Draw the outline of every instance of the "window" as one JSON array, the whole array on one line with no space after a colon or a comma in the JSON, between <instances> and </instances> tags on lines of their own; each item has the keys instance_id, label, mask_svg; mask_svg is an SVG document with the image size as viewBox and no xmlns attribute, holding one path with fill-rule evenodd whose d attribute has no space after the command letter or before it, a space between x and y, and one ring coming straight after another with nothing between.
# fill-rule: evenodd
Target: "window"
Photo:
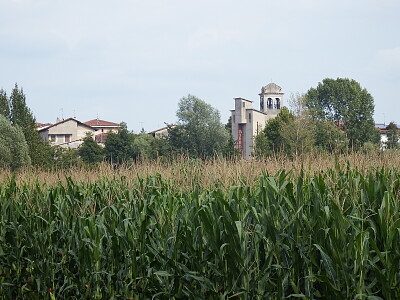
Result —
<instances>
[{"instance_id":1,"label":"window","mask_svg":"<svg viewBox=\"0 0 400 300\"><path fill-rule=\"evenodd\" d=\"M249 113L249 121L251 121L251 113Z\"/></svg>"},{"instance_id":2,"label":"window","mask_svg":"<svg viewBox=\"0 0 400 300\"><path fill-rule=\"evenodd\" d=\"M70 139L71 135L65 135L65 142L68 143L70 142Z\"/></svg>"},{"instance_id":3,"label":"window","mask_svg":"<svg viewBox=\"0 0 400 300\"><path fill-rule=\"evenodd\" d=\"M280 99L278 98L274 99L276 100L275 108L278 109L280 109Z\"/></svg>"},{"instance_id":4,"label":"window","mask_svg":"<svg viewBox=\"0 0 400 300\"><path fill-rule=\"evenodd\" d=\"M242 106L244 109L245 106L245 102L242 102Z\"/></svg>"},{"instance_id":5,"label":"window","mask_svg":"<svg viewBox=\"0 0 400 300\"><path fill-rule=\"evenodd\" d=\"M49 139L51 142L55 142L56 140L56 136L54 135L49 135Z\"/></svg>"},{"instance_id":6,"label":"window","mask_svg":"<svg viewBox=\"0 0 400 300\"><path fill-rule=\"evenodd\" d=\"M267 101L267 107L268 109L272 109L273 108L272 99L273 98L268 98Z\"/></svg>"}]
</instances>

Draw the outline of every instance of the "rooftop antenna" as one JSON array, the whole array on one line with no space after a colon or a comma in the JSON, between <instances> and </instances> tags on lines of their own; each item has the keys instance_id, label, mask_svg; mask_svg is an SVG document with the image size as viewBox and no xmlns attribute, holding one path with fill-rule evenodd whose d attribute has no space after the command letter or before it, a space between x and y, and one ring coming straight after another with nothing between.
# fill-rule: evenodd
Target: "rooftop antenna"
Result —
<instances>
[{"instance_id":1,"label":"rooftop antenna","mask_svg":"<svg viewBox=\"0 0 400 300\"><path fill-rule=\"evenodd\" d=\"M386 126L385 121L385 114L383 112L384 125L385 126Z\"/></svg>"},{"instance_id":2,"label":"rooftop antenna","mask_svg":"<svg viewBox=\"0 0 400 300\"><path fill-rule=\"evenodd\" d=\"M74 108L73 113L73 117L76 118L76 112Z\"/></svg>"},{"instance_id":3,"label":"rooftop antenna","mask_svg":"<svg viewBox=\"0 0 400 300\"><path fill-rule=\"evenodd\" d=\"M99 120L99 116L97 112L97 120Z\"/></svg>"},{"instance_id":4,"label":"rooftop antenna","mask_svg":"<svg viewBox=\"0 0 400 300\"><path fill-rule=\"evenodd\" d=\"M64 120L63 112L63 108L61 108L61 119Z\"/></svg>"}]
</instances>

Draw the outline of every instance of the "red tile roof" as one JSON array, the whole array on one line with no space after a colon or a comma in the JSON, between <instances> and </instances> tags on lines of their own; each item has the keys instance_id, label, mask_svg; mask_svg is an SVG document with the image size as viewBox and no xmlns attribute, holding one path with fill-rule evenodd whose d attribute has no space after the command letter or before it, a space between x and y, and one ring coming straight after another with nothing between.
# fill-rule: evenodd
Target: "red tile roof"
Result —
<instances>
[{"instance_id":1,"label":"red tile roof","mask_svg":"<svg viewBox=\"0 0 400 300\"><path fill-rule=\"evenodd\" d=\"M98 119L94 119L83 123L89 126L96 127L100 127L104 126L111 127L120 127L120 124L103 120Z\"/></svg>"}]
</instances>

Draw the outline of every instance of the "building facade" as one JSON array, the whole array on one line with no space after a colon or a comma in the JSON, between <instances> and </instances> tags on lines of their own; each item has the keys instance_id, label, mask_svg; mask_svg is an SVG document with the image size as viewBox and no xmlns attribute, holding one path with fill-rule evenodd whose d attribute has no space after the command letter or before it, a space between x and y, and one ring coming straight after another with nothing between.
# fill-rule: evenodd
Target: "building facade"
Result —
<instances>
[{"instance_id":1,"label":"building facade","mask_svg":"<svg viewBox=\"0 0 400 300\"><path fill-rule=\"evenodd\" d=\"M82 143L84 137L88 134L94 135L96 130L92 127L81 122L73 118L69 118L51 125L44 127L39 128L38 131L42 137L43 141L49 141L51 145L55 145L63 147L72 148L78 148Z\"/></svg>"},{"instance_id":2,"label":"building facade","mask_svg":"<svg viewBox=\"0 0 400 300\"><path fill-rule=\"evenodd\" d=\"M235 109L231 110L232 134L235 142L235 146L246 160L252 156L254 141L254 137L263 130L268 120L276 117L283 105L283 95L282 88L274 83L270 83L267 85L262 87L259 97L260 108L258 111L252 107L253 103L252 101L242 98L234 98L235 104Z\"/></svg>"}]
</instances>

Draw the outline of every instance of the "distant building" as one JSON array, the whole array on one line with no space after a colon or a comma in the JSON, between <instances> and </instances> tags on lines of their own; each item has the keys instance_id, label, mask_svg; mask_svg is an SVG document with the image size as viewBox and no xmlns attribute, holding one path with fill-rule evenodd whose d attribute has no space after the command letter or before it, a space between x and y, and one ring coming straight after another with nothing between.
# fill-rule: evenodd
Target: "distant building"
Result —
<instances>
[{"instance_id":1,"label":"distant building","mask_svg":"<svg viewBox=\"0 0 400 300\"><path fill-rule=\"evenodd\" d=\"M96 130L96 134L114 132L116 134L121 126L121 124L116 123L98 119L94 119L83 123L89 126L90 126Z\"/></svg>"},{"instance_id":2,"label":"distant building","mask_svg":"<svg viewBox=\"0 0 400 300\"><path fill-rule=\"evenodd\" d=\"M38 130L44 141L49 141L53 145L57 145L63 147L74 148L78 148L82 143L83 138L89 133L94 135L96 130L96 129L77 120L73 118L69 118L58 122L44 127L39 127Z\"/></svg>"},{"instance_id":3,"label":"distant building","mask_svg":"<svg viewBox=\"0 0 400 300\"><path fill-rule=\"evenodd\" d=\"M268 120L277 116L283 105L283 95L282 88L274 83L270 83L262 88L259 95L260 99L260 110L256 110L252 106L253 101L242 98L234 98L235 104L235 109L231 111L232 121L232 134L237 148L244 158L249 159L253 151L254 137L263 130Z\"/></svg>"},{"instance_id":4,"label":"distant building","mask_svg":"<svg viewBox=\"0 0 400 300\"><path fill-rule=\"evenodd\" d=\"M148 134L152 135L153 137L160 138L164 137L164 138L168 137L168 131L171 127L172 128L176 127L176 125L168 125L170 126L163 127L159 129L149 132Z\"/></svg>"},{"instance_id":5,"label":"distant building","mask_svg":"<svg viewBox=\"0 0 400 300\"><path fill-rule=\"evenodd\" d=\"M77 148L81 145L86 134L91 134L97 143L104 144L109 132L117 132L121 125L120 124L98 119L92 120L85 122L81 122L72 117L64 120L59 120L54 124L46 124L36 123L37 129L44 141L49 141L51 145L72 148Z\"/></svg>"},{"instance_id":6,"label":"distant building","mask_svg":"<svg viewBox=\"0 0 400 300\"><path fill-rule=\"evenodd\" d=\"M388 125L384 124L375 124L375 128L376 128L379 130L381 139L380 140L381 146L380 144L382 150L385 150L387 147L388 137L387 135L389 131L388 129L389 123ZM398 135L399 134L400 136L400 129L396 123Z\"/></svg>"}]
</instances>

